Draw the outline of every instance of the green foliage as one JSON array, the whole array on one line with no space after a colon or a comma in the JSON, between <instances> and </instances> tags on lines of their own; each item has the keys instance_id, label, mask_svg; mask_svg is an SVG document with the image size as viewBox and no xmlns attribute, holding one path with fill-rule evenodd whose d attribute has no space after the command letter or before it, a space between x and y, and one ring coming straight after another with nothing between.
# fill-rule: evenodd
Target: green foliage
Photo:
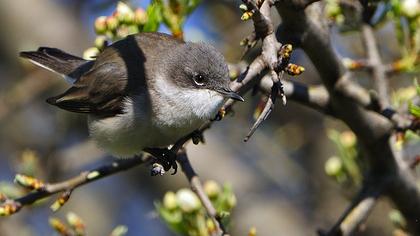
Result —
<instances>
[{"instance_id":1,"label":"green foliage","mask_svg":"<svg viewBox=\"0 0 420 236\"><path fill-rule=\"evenodd\" d=\"M391 0L386 3L389 7L388 18L394 22L396 33L397 38L400 45L402 57L398 62L394 63L396 69L408 72L420 71L420 60L419 56L420 50L420 30L418 26L420 22L420 2L411 0Z\"/></svg>"},{"instance_id":2,"label":"green foliage","mask_svg":"<svg viewBox=\"0 0 420 236\"><path fill-rule=\"evenodd\" d=\"M376 9L375 15L368 24L370 24L375 27L379 27L390 21L394 23L396 36L401 50L401 58L393 63L392 66L395 71L410 72L418 72L420 69L420 29L418 26L420 23L420 2L416 0L385 0L381 1L375 1L371 3L370 7ZM362 16L363 12L362 7L358 6L357 2L334 0L326 0L326 12L328 17L338 28L342 32L356 31L359 30L362 23Z\"/></svg>"},{"instance_id":3,"label":"green foliage","mask_svg":"<svg viewBox=\"0 0 420 236\"><path fill-rule=\"evenodd\" d=\"M166 193L162 201L154 203L160 217L169 227L173 231L182 235L199 236L213 235L216 231L214 223L207 215L205 210L196 194L189 189L179 189L176 193L170 191ZM211 201L217 212L222 217L223 225L228 226L230 218L230 212L236 204L236 198L230 186L226 185L222 187L217 183L213 181L207 181L204 185L204 190Z\"/></svg>"},{"instance_id":4,"label":"green foliage","mask_svg":"<svg viewBox=\"0 0 420 236\"><path fill-rule=\"evenodd\" d=\"M348 186L358 187L361 185L363 170L366 168L359 157L359 153L358 153L356 136L350 131L339 132L335 130L330 130L328 133L328 137L334 142L338 151L338 155L332 157L326 162L325 166L325 170L327 174L335 179L338 183L347 187Z\"/></svg>"},{"instance_id":5,"label":"green foliage","mask_svg":"<svg viewBox=\"0 0 420 236\"><path fill-rule=\"evenodd\" d=\"M159 27L162 20L162 14L161 16L162 8L162 4L157 1L156 1L151 4L148 7L146 13L147 11L147 19L148 19L144 26L142 30L142 32L153 32L157 31Z\"/></svg>"}]
</instances>

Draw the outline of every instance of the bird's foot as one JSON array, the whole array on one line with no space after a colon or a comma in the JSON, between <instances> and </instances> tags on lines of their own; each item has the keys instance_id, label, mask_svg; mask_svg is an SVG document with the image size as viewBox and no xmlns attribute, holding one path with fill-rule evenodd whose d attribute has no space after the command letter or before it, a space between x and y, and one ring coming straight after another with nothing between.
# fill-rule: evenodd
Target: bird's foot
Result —
<instances>
[{"instance_id":1,"label":"bird's foot","mask_svg":"<svg viewBox=\"0 0 420 236\"><path fill-rule=\"evenodd\" d=\"M192 132L191 135L192 142L196 145L198 145L200 143L205 143L205 139L204 138L203 132L199 130L196 130Z\"/></svg>"},{"instance_id":2,"label":"bird's foot","mask_svg":"<svg viewBox=\"0 0 420 236\"><path fill-rule=\"evenodd\" d=\"M174 169L173 175L177 173L177 170L178 166L176 162L176 154L170 150L166 148L148 148L144 150L149 153L155 157L156 159L152 166L151 175L153 176L166 174L164 173L172 168Z\"/></svg>"}]
</instances>

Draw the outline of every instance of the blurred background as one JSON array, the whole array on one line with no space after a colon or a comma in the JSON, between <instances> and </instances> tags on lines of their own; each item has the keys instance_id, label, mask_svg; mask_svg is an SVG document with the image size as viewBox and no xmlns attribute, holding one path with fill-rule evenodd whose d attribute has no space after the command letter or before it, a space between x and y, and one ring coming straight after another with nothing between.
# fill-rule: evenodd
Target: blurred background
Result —
<instances>
[{"instance_id":1,"label":"blurred background","mask_svg":"<svg viewBox=\"0 0 420 236\"><path fill-rule=\"evenodd\" d=\"M260 97L247 95L245 103L235 105L235 115L215 123L211 129L205 133L206 144L195 145L189 144L187 148L192 163L202 180L214 180L231 185L238 201L232 213L232 235L246 235L251 227L256 227L258 235L315 235L317 229L327 228L333 224L346 207L355 189L345 189L325 174L324 165L329 156L337 155L336 145L327 137L328 129L347 130L343 124L293 102L277 107L269 118L246 144L242 141L253 121L253 114ZM0 0L0 20L1 24L0 44L0 184L4 189L12 183L14 175L20 171L22 161L30 155L36 155L37 177L49 182L64 180L85 170L111 162L113 158L98 150L88 136L85 116L64 111L45 103L46 98L66 90L67 84L56 75L22 60L18 56L19 51L36 49L40 46L56 47L80 57L86 48L92 47L95 36L93 26L95 19L102 15L110 15L117 5L115 0ZM47 200L7 218L0 218L0 236L24 235L55 235L48 223L49 216L62 217L69 211L75 212L86 222L88 235L107 235L116 226L122 224L128 227L128 235L174 235L154 212L154 201L162 198L166 192L189 186L185 177L180 171L176 176L150 177L148 165L112 176L77 189L67 204L58 213L53 213L48 206L54 199ZM240 1L208 1L202 2L187 20L184 29L184 38L189 41L205 41L214 44L225 56L230 63L238 63L241 59L242 49L238 42L253 30L252 21L241 22ZM343 57L364 58L364 52L359 33L340 34L333 26L331 36L335 48ZM387 202L381 200L370 216L363 235L391 235L392 225L386 216L390 207ZM392 24L385 24L377 31L384 60L392 61L400 55ZM288 78L308 84L320 83L317 73L300 50L296 50L291 61L305 67L305 73L298 77ZM410 84L413 80L396 80L392 81L394 89ZM133 0L128 3L134 7L146 7L150 1ZM368 76L362 72L355 75L362 84L367 84ZM276 23L280 21L277 14L273 12ZM158 31L169 32L164 26Z\"/></svg>"}]
</instances>

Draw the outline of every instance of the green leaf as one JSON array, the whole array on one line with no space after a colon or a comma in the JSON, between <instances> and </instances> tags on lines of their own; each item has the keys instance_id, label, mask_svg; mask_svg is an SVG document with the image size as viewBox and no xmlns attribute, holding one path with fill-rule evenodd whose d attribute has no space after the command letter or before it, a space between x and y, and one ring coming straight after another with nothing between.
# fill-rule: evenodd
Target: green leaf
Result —
<instances>
[{"instance_id":1,"label":"green leaf","mask_svg":"<svg viewBox=\"0 0 420 236\"><path fill-rule=\"evenodd\" d=\"M184 223L184 218L181 211L177 210L173 211L170 211L163 207L160 203L156 202L155 207L160 217L167 225L167 226L175 232L182 234L186 234L187 230Z\"/></svg>"},{"instance_id":2,"label":"green leaf","mask_svg":"<svg viewBox=\"0 0 420 236\"><path fill-rule=\"evenodd\" d=\"M417 78L415 78L414 81L414 85L416 88L417 95L419 95L420 97L420 86L417 80Z\"/></svg>"},{"instance_id":3,"label":"green leaf","mask_svg":"<svg viewBox=\"0 0 420 236\"><path fill-rule=\"evenodd\" d=\"M417 118L420 118L420 107L414 104L413 105L410 101L409 106L409 110L411 114Z\"/></svg>"},{"instance_id":4,"label":"green leaf","mask_svg":"<svg viewBox=\"0 0 420 236\"><path fill-rule=\"evenodd\" d=\"M127 227L123 225L120 225L115 228L114 229L111 233L110 236L122 236L126 235L127 231L128 233L128 229Z\"/></svg>"},{"instance_id":5,"label":"green leaf","mask_svg":"<svg viewBox=\"0 0 420 236\"><path fill-rule=\"evenodd\" d=\"M143 28L143 32L153 32L157 31L162 21L162 17L161 13L163 5L161 1L154 0L148 7L146 11L147 12L148 20L146 24L145 24Z\"/></svg>"},{"instance_id":6,"label":"green leaf","mask_svg":"<svg viewBox=\"0 0 420 236\"><path fill-rule=\"evenodd\" d=\"M189 1L187 9L187 15L190 14L191 14L191 12L195 10L195 9L201 2L201 0L189 0L188 3Z\"/></svg>"}]
</instances>

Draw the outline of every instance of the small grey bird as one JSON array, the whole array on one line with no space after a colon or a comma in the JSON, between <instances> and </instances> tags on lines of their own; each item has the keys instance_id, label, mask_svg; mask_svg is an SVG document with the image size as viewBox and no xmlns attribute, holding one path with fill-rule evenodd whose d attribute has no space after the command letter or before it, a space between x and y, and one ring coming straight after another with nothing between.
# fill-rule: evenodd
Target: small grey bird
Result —
<instances>
[{"instance_id":1,"label":"small grey bird","mask_svg":"<svg viewBox=\"0 0 420 236\"><path fill-rule=\"evenodd\" d=\"M164 33L140 33L135 35L131 35L107 47L92 62L53 48L40 47L37 51L21 52L20 56L28 59L35 64L61 75L73 85L63 94L47 99L48 103L69 111L88 114L88 125L90 134L100 147L111 154L120 157L130 157L138 154L147 148L160 148L169 146L182 137L194 131L207 121L214 118L226 99L230 98L243 101L243 98L229 88L229 79L227 66L223 56L213 47L208 44L200 43L184 42Z\"/></svg>"}]
</instances>

